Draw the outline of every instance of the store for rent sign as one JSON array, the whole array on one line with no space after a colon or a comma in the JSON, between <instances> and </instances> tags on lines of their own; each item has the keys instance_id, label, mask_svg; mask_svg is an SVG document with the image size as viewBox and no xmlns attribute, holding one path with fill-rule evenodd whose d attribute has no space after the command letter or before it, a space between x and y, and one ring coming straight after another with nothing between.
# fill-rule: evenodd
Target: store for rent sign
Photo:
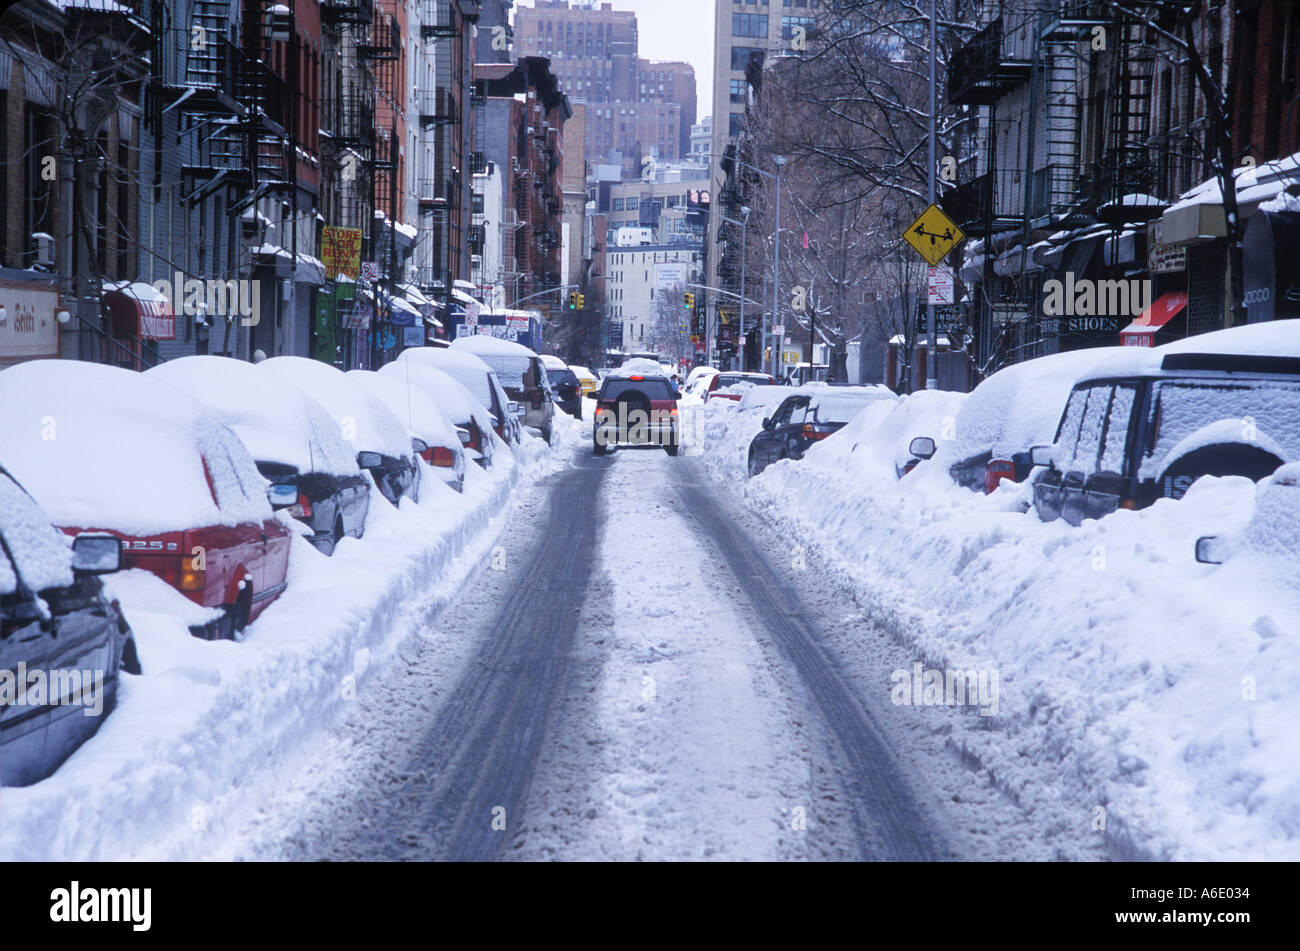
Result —
<instances>
[{"instance_id":1,"label":"store for rent sign","mask_svg":"<svg viewBox=\"0 0 1300 951\"><path fill-rule=\"evenodd\" d=\"M321 259L325 269L326 280L334 280L341 274L355 279L359 276L361 265L361 254L362 232L357 229L326 226L322 228Z\"/></svg>"},{"instance_id":2,"label":"store for rent sign","mask_svg":"<svg viewBox=\"0 0 1300 951\"><path fill-rule=\"evenodd\" d=\"M0 282L0 307L5 317L0 323L0 367L27 360L57 357L59 352L59 335L56 314L59 308L59 298L57 290L42 286L33 287Z\"/></svg>"}]
</instances>

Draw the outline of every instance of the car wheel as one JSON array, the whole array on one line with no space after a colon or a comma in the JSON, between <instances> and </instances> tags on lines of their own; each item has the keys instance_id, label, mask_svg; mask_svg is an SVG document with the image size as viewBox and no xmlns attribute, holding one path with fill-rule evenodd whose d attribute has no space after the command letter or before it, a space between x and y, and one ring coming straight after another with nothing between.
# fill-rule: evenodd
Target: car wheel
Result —
<instances>
[{"instance_id":1,"label":"car wheel","mask_svg":"<svg viewBox=\"0 0 1300 951\"><path fill-rule=\"evenodd\" d=\"M608 451L607 447L602 443L599 437L593 439L593 455L600 456L605 455Z\"/></svg>"}]
</instances>

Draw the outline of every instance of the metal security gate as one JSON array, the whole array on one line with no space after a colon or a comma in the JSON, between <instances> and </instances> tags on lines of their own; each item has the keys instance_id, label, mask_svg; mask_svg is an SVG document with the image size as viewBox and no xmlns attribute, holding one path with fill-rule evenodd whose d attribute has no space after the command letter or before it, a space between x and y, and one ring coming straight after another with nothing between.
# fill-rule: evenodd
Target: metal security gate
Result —
<instances>
[{"instance_id":1,"label":"metal security gate","mask_svg":"<svg viewBox=\"0 0 1300 951\"><path fill-rule=\"evenodd\" d=\"M1187 248L1188 294L1188 334L1192 335L1224 328L1224 247L1222 243L1217 243Z\"/></svg>"}]
</instances>

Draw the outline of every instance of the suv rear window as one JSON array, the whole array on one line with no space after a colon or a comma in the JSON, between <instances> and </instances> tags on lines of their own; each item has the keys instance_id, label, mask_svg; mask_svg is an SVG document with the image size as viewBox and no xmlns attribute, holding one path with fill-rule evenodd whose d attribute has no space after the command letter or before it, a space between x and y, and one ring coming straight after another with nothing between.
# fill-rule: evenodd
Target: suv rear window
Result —
<instances>
[{"instance_id":1,"label":"suv rear window","mask_svg":"<svg viewBox=\"0 0 1300 951\"><path fill-rule=\"evenodd\" d=\"M1264 441L1277 443L1291 459L1300 457L1300 381L1264 380L1226 383L1195 380L1174 380L1159 382L1153 401L1154 436L1140 474L1143 478L1158 476L1167 466L1167 455L1181 442L1205 427L1226 419L1241 420L1243 442Z\"/></svg>"},{"instance_id":2,"label":"suv rear window","mask_svg":"<svg viewBox=\"0 0 1300 951\"><path fill-rule=\"evenodd\" d=\"M600 398L604 400L617 400L629 392L638 392L648 399L654 401L675 400L674 392L666 380L658 379L649 379L636 381L623 379L612 379L607 381Z\"/></svg>"}]
</instances>

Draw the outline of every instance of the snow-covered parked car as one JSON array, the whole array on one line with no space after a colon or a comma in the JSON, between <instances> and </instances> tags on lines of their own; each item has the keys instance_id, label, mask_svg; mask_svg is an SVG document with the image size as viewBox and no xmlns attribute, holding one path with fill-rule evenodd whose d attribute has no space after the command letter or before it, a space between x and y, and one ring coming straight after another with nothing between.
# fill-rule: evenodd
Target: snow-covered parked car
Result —
<instances>
[{"instance_id":1,"label":"snow-covered parked car","mask_svg":"<svg viewBox=\"0 0 1300 951\"><path fill-rule=\"evenodd\" d=\"M383 402L336 367L314 359L292 356L270 358L256 365L261 372L269 372L300 388L323 407L336 423L344 440L355 448L358 466L370 474L383 497L396 507L402 497L419 498L419 467L408 430Z\"/></svg>"},{"instance_id":2,"label":"snow-covered parked car","mask_svg":"<svg viewBox=\"0 0 1300 951\"><path fill-rule=\"evenodd\" d=\"M507 393L493 368L474 354L448 348L417 347L403 351L394 365L415 364L434 368L456 380L489 415L492 429L506 444L517 445L521 436L520 419L523 410Z\"/></svg>"},{"instance_id":3,"label":"snow-covered parked car","mask_svg":"<svg viewBox=\"0 0 1300 951\"><path fill-rule=\"evenodd\" d=\"M1195 336L1124 359L1130 364L1121 371L1109 364L1077 383L1064 410L1054 444L1034 449L1033 462L1046 466L1034 478L1034 505L1042 520L1064 519L1071 524L1105 516L1119 508L1145 508L1161 498L1180 499L1201 476L1244 476L1258 482L1285 463L1300 459L1300 327L1283 322L1247 326Z\"/></svg>"},{"instance_id":4,"label":"snow-covered parked car","mask_svg":"<svg viewBox=\"0 0 1300 951\"><path fill-rule=\"evenodd\" d=\"M1236 557L1253 556L1271 570L1287 572L1294 578L1300 570L1300 462L1282 466L1257 486L1254 512L1244 531L1234 537L1204 536L1197 540L1195 551L1196 560L1204 564L1221 564Z\"/></svg>"},{"instance_id":5,"label":"snow-covered parked car","mask_svg":"<svg viewBox=\"0 0 1300 951\"><path fill-rule=\"evenodd\" d=\"M267 485L242 442L215 412L158 378L108 366L70 361L30 361L0 372L0 435L9 469L64 532L107 532L119 538L127 565L154 573L198 605L221 610L218 618L191 631L200 637L238 637L286 587L291 530L273 516Z\"/></svg>"},{"instance_id":6,"label":"snow-covered parked car","mask_svg":"<svg viewBox=\"0 0 1300 951\"><path fill-rule=\"evenodd\" d=\"M955 419L952 439L940 440L937 433L924 434L936 442L935 462L946 466L951 478L960 486L990 494L1003 481L1023 483L1032 472L1031 448L1053 440L1063 411L1076 380L1111 361L1118 348L1095 348L1048 355L1009 366L991 375L972 390Z\"/></svg>"},{"instance_id":7,"label":"snow-covered parked car","mask_svg":"<svg viewBox=\"0 0 1300 951\"><path fill-rule=\"evenodd\" d=\"M115 704L119 672L141 673L133 638L117 602L106 593L97 576L119 570L123 560L121 544L113 535L81 535L72 539L56 530L37 502L0 466L0 786L25 786L49 776L81 743L94 734Z\"/></svg>"},{"instance_id":8,"label":"snow-covered parked car","mask_svg":"<svg viewBox=\"0 0 1300 951\"><path fill-rule=\"evenodd\" d=\"M447 485L459 492L463 491L465 475L465 453L456 428L424 389L404 383L395 376L384 376L374 371L352 370L346 375L382 401L393 414L405 424L412 440L413 449Z\"/></svg>"},{"instance_id":9,"label":"snow-covered parked car","mask_svg":"<svg viewBox=\"0 0 1300 951\"><path fill-rule=\"evenodd\" d=\"M428 362L417 359L400 359L380 368L379 375L423 391L447 417L463 436L457 435L470 459L488 469L492 464L497 446L504 446L494 428L495 418L460 381ZM416 348L403 354L420 354L445 351L435 351L430 348Z\"/></svg>"},{"instance_id":10,"label":"snow-covered parked car","mask_svg":"<svg viewBox=\"0 0 1300 951\"><path fill-rule=\"evenodd\" d=\"M566 412L577 419L581 419L583 391L581 382L575 372L560 358L554 355L543 355L542 358L550 384L553 400Z\"/></svg>"},{"instance_id":11,"label":"snow-covered parked car","mask_svg":"<svg viewBox=\"0 0 1300 951\"><path fill-rule=\"evenodd\" d=\"M299 388L242 360L207 355L185 357L162 363L143 374L181 388L207 406L240 438L264 479L270 483L271 505L304 523L310 531L307 539L325 555L331 555L343 537L362 537L369 508L370 486L357 464L356 455L343 440L338 427L323 408Z\"/></svg>"},{"instance_id":12,"label":"snow-covered parked car","mask_svg":"<svg viewBox=\"0 0 1300 951\"><path fill-rule=\"evenodd\" d=\"M532 350L514 342L483 335L472 335L452 341L450 351L468 353L480 358L494 371L510 400L518 404L522 424L537 430L546 442L551 442L554 408L549 379L541 358Z\"/></svg>"},{"instance_id":13,"label":"snow-covered parked car","mask_svg":"<svg viewBox=\"0 0 1300 951\"><path fill-rule=\"evenodd\" d=\"M882 399L871 403L816 451L846 452L857 457L857 464L879 469L882 476L901 479L935 454L937 443L936 437L921 434L939 433L938 439L951 438L957 416L968 394L940 390L921 390L890 401Z\"/></svg>"}]
</instances>

